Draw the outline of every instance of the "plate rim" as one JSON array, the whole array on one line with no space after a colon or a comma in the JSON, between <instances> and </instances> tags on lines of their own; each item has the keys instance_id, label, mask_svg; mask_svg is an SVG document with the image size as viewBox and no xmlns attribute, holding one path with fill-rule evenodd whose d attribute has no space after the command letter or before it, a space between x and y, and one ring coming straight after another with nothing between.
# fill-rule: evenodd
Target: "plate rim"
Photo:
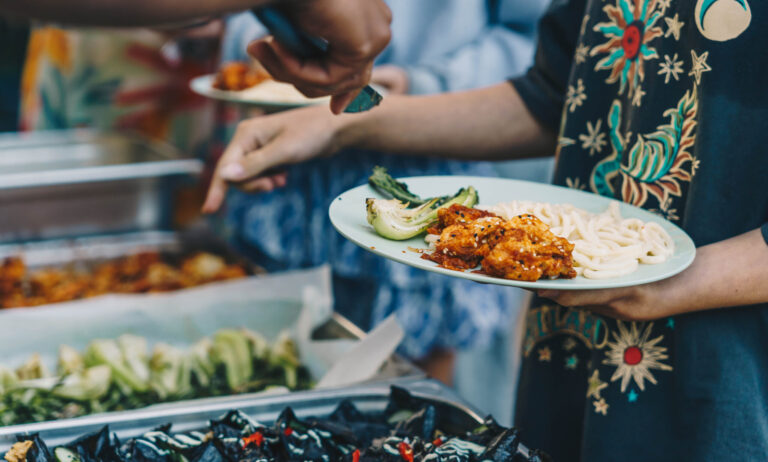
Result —
<instances>
[{"instance_id":1,"label":"plate rim","mask_svg":"<svg viewBox=\"0 0 768 462\"><path fill-rule=\"evenodd\" d=\"M319 98L315 101L299 102L288 102L273 100L257 100L239 97L243 91L220 90L212 87L211 83L216 74L205 74L191 79L189 84L190 90L201 96L216 100L264 108L280 108L289 109L324 104L330 100L327 97Z\"/></svg>"},{"instance_id":2,"label":"plate rim","mask_svg":"<svg viewBox=\"0 0 768 462\"><path fill-rule=\"evenodd\" d=\"M533 185L567 191L571 194L603 200L607 202L616 201L621 207L634 209L655 218L654 221L663 223L667 226L672 227L690 247L687 257L675 269L652 276L647 276L638 281L623 280L619 278L599 279L586 279L591 282L586 286L571 282L580 279L549 279L532 282L499 278L473 273L469 270L459 271L425 264L418 265L411 261L377 248L368 246L349 235L339 221L339 217L334 211L345 196L371 186L367 183L350 188L333 198L328 209L329 218L334 229L346 239L367 251L388 259L422 270L476 282L529 289L584 290L597 290L630 287L648 284L671 278L688 268L694 261L697 249L694 241L681 227L650 211L616 199L585 191L547 183L509 178L460 175L426 175L422 176L397 177L397 180L407 183L411 180L425 181L434 180L440 181L449 178L458 183L466 181L470 184L489 180L494 181ZM475 186L480 194L480 199L482 202L482 192L479 187ZM408 242L391 240L391 242Z\"/></svg>"}]
</instances>

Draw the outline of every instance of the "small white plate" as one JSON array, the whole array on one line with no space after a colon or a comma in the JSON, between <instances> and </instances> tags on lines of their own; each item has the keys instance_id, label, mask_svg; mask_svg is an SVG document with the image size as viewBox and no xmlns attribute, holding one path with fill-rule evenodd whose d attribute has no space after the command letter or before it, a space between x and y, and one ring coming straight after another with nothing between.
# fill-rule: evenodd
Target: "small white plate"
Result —
<instances>
[{"instance_id":1,"label":"small white plate","mask_svg":"<svg viewBox=\"0 0 768 462\"><path fill-rule=\"evenodd\" d=\"M579 276L573 279L542 280L535 282L518 281L492 277L467 271L458 271L442 268L433 262L420 258L421 254L408 249L424 249L428 247L422 236L404 241L395 241L380 237L366 221L365 198L381 196L367 184L344 192L334 200L329 209L329 216L334 227L345 237L363 248L376 254L414 267L450 276L463 278L485 283L514 286L530 289L584 290L625 287L644 284L668 278L681 272L693 262L696 250L692 239L681 229L663 218L643 209L619 202L620 210L623 217L656 222L668 232L674 241L675 251L672 257L660 264L640 264L637 270L630 274L616 278L596 280ZM539 183L509 179L459 176L425 176L402 179L413 193L425 197L432 197L453 194L461 187L472 186L478 190L480 204L489 205L516 200L525 200L557 204L568 203L593 213L599 213L605 211L613 199L578 190Z\"/></svg>"},{"instance_id":2,"label":"small white plate","mask_svg":"<svg viewBox=\"0 0 768 462\"><path fill-rule=\"evenodd\" d=\"M230 91L217 89L212 86L215 76L211 74L195 78L189 83L192 91L203 96L218 100L249 105L267 109L278 110L291 109L316 104L329 103L330 97L308 98L303 95L293 86L289 84L275 81L270 79L255 86L241 91Z\"/></svg>"}]
</instances>

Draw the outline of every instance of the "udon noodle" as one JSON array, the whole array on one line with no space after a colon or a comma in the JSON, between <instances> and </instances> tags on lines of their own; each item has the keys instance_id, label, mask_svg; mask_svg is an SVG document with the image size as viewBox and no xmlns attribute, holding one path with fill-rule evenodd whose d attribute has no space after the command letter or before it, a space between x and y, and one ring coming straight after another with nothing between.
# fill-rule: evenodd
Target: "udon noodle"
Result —
<instances>
[{"instance_id":1,"label":"udon noodle","mask_svg":"<svg viewBox=\"0 0 768 462\"><path fill-rule=\"evenodd\" d=\"M611 203L607 210L597 215L569 204L554 204L523 201L514 201L480 208L494 213L506 219L522 214L532 214L548 225L553 233L575 244L573 252L574 267L578 275L592 279L603 279L623 276L636 270L639 264L656 264L666 261L674 252L674 244L670 236L663 227L654 222L645 222L639 219L622 217L617 202Z\"/></svg>"}]
</instances>

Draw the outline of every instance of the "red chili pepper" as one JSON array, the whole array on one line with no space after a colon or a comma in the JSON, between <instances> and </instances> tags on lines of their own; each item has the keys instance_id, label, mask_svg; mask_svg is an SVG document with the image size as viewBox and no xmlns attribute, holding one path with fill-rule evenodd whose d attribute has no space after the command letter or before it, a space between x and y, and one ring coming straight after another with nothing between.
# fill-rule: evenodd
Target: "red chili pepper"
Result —
<instances>
[{"instance_id":1,"label":"red chili pepper","mask_svg":"<svg viewBox=\"0 0 768 462\"><path fill-rule=\"evenodd\" d=\"M443 444L443 441L442 437L438 437L432 442L433 446L439 447L440 446Z\"/></svg>"},{"instance_id":2,"label":"red chili pepper","mask_svg":"<svg viewBox=\"0 0 768 462\"><path fill-rule=\"evenodd\" d=\"M264 439L262 432L256 432L242 440L243 448L247 447L249 444L254 443L257 447L261 447Z\"/></svg>"},{"instance_id":3,"label":"red chili pepper","mask_svg":"<svg viewBox=\"0 0 768 462\"><path fill-rule=\"evenodd\" d=\"M286 436L290 436L293 432L293 429L290 427L286 427L284 431L284 433Z\"/></svg>"},{"instance_id":4,"label":"red chili pepper","mask_svg":"<svg viewBox=\"0 0 768 462\"><path fill-rule=\"evenodd\" d=\"M414 462L413 450L410 445L404 442L400 442L398 446L399 451L402 458L408 462Z\"/></svg>"},{"instance_id":5,"label":"red chili pepper","mask_svg":"<svg viewBox=\"0 0 768 462\"><path fill-rule=\"evenodd\" d=\"M352 453L352 462L359 462L360 458L360 451L361 450L357 449Z\"/></svg>"}]
</instances>

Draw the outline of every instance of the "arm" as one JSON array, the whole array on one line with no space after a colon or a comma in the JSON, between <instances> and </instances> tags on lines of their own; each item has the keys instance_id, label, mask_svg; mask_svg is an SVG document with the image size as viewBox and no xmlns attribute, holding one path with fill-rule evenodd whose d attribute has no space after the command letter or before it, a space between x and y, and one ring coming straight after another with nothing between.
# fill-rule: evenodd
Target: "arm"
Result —
<instances>
[{"instance_id":1,"label":"arm","mask_svg":"<svg viewBox=\"0 0 768 462\"><path fill-rule=\"evenodd\" d=\"M215 1L203 0L70 0L66 1L54 0L0 0L0 10L14 15L46 21L88 26L150 26L173 22L187 21L214 16L226 12L246 9L271 3L271 0L219 0Z\"/></svg>"},{"instance_id":2,"label":"arm","mask_svg":"<svg viewBox=\"0 0 768 462\"><path fill-rule=\"evenodd\" d=\"M249 53L256 56L275 79L293 84L306 96L319 96L332 95L331 110L335 113L341 112L354 98L361 88L369 82L374 58L385 48L390 38L391 13L383 0L121 0L0 0L0 11L38 19L84 25L121 26L156 25L164 23L205 18L228 11L275 3L282 8L298 28L311 35L324 38L329 44L328 52L320 59L300 60L269 37L254 41L249 47Z\"/></svg>"},{"instance_id":3,"label":"arm","mask_svg":"<svg viewBox=\"0 0 768 462\"><path fill-rule=\"evenodd\" d=\"M553 152L555 137L531 116L513 86L505 82L492 87L465 92L419 97L389 97L379 107L366 113L334 116L319 108L313 107L242 121L216 168L203 210L209 213L218 209L223 201L229 184L233 184L246 191L267 191L285 184L284 174L269 175L274 169L338 151L350 147L380 150L398 154L423 155L467 159L507 159L546 155Z\"/></svg>"},{"instance_id":4,"label":"arm","mask_svg":"<svg viewBox=\"0 0 768 462\"><path fill-rule=\"evenodd\" d=\"M581 306L610 317L629 320L650 320L702 310L768 303L768 224L763 233L757 229L735 237L699 248L693 264L683 272L671 278L654 283L629 288L588 291L541 291L538 295L551 299L564 306Z\"/></svg>"}]
</instances>

